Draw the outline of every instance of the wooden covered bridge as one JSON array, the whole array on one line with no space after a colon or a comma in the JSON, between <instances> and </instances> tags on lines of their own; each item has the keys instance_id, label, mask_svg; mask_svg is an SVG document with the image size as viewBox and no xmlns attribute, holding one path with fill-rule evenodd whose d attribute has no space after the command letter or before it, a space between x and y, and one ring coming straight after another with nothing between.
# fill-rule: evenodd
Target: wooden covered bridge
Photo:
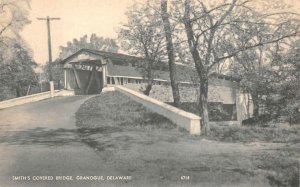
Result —
<instances>
[{"instance_id":1,"label":"wooden covered bridge","mask_svg":"<svg viewBox=\"0 0 300 187\"><path fill-rule=\"evenodd\" d=\"M130 76L131 72L128 73L128 68L122 69L123 66L127 64L137 63L144 59L136 57L121 54L99 51L87 49L82 49L67 58L60 63L64 64L64 81L65 89L70 90L74 90L76 94L96 94L101 92L102 88L106 86L108 80L109 84L113 83L121 82L119 76L126 71L127 76L133 79L139 77L140 80L140 75L133 69L135 76ZM122 65L121 69L113 66L118 64ZM123 78L122 83L126 81ZM106 67L110 65L110 68ZM127 80L128 83L128 77Z\"/></svg>"}]
</instances>

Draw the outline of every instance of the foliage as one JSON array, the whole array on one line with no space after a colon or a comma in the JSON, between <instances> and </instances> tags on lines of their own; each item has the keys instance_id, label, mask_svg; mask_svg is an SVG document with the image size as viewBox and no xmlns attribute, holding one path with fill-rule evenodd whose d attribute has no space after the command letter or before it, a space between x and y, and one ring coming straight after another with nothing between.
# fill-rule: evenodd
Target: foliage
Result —
<instances>
[{"instance_id":1,"label":"foliage","mask_svg":"<svg viewBox=\"0 0 300 187\"><path fill-rule=\"evenodd\" d=\"M293 123L300 123L300 66L300 47L299 42L300 40L297 40L292 43L290 48L287 52L282 54L280 59L282 63L281 63L279 68L281 69L281 75L285 80L281 81L277 88L277 93L280 98L279 102L275 102L271 103L271 107L273 103L277 104L277 109L281 114L281 116L284 116L288 122Z\"/></svg>"},{"instance_id":2,"label":"foliage","mask_svg":"<svg viewBox=\"0 0 300 187\"><path fill-rule=\"evenodd\" d=\"M291 64L290 66L286 63L284 58L288 56L293 57L292 53L288 53L287 51L299 36L294 36L292 39L279 41L267 45L241 52L241 53L235 56L230 68L232 71L231 73L239 76L241 80L240 85L244 92L251 94L254 106L254 112L253 116L257 118L259 114L259 104L267 104L269 108L266 108L269 110L268 113L274 113L274 108L274 104L281 105L286 101L282 99L277 102L272 102L272 97L280 92L279 90L283 88L285 84L290 84L287 82L291 82L290 78L294 71ZM264 25L259 27L258 27L261 31L268 32L272 29ZM285 29L281 29L280 34L284 36L284 33L290 32L290 27ZM261 38L266 37L257 32L254 36ZM299 87L295 85L288 89L292 91L294 86ZM295 62L298 60L294 59L291 61ZM283 23L278 23L279 26ZM278 109L277 114L273 114L278 116Z\"/></svg>"},{"instance_id":3,"label":"foliage","mask_svg":"<svg viewBox=\"0 0 300 187\"><path fill-rule=\"evenodd\" d=\"M30 93L31 86L34 86L37 82L36 76L33 69L36 65L32 58L31 52L22 39L20 35L20 32L24 26L30 22L28 19L29 1L25 0L14 1L8 0L0 0L0 88L1 92L0 97L1 100L11 98L22 96Z\"/></svg>"},{"instance_id":4,"label":"foliage","mask_svg":"<svg viewBox=\"0 0 300 187\"><path fill-rule=\"evenodd\" d=\"M6 94L1 94L1 99L5 99L14 97L19 97L25 95L29 93L31 86L37 85L37 77L33 69L36 65L31 56L26 49L17 42L15 40L11 40L9 45L5 51L7 53L0 53L0 84L2 89L6 90Z\"/></svg>"},{"instance_id":5,"label":"foliage","mask_svg":"<svg viewBox=\"0 0 300 187\"><path fill-rule=\"evenodd\" d=\"M56 59L53 63L52 61L51 69L52 67L52 73L55 89L62 89L64 85L64 74L63 65L59 62L61 61L60 59ZM46 63L43 67L44 76L46 80L43 80L49 82L49 73L48 69L49 67L49 63Z\"/></svg>"},{"instance_id":6,"label":"foliage","mask_svg":"<svg viewBox=\"0 0 300 187\"><path fill-rule=\"evenodd\" d=\"M233 73L239 75L241 79L240 85L244 91L252 95L253 103L258 106L254 106L254 117L258 120L252 119L257 122L260 117L257 115L263 115L258 113L259 106L258 104L265 104L265 109L264 113L269 115L270 119L283 121L287 121L291 123L299 122L299 117L297 120L299 105L299 94L300 88L299 63L300 59L298 54L299 52L299 44L298 40L290 40L288 45L281 43L277 43L272 48L261 47L259 51L255 51L253 50L241 53L244 57L232 66ZM264 62L260 56L264 52L265 59Z\"/></svg>"},{"instance_id":7,"label":"foliage","mask_svg":"<svg viewBox=\"0 0 300 187\"><path fill-rule=\"evenodd\" d=\"M209 120L212 121L236 121L237 115L235 111L234 112L235 105L233 104L234 105L229 104L225 105L223 103L213 102L209 102L208 104ZM181 102L177 107L188 112L189 112L193 113L197 115L199 112L199 107L197 103L195 102ZM174 103L167 103L174 106L175 106Z\"/></svg>"},{"instance_id":8,"label":"foliage","mask_svg":"<svg viewBox=\"0 0 300 187\"><path fill-rule=\"evenodd\" d=\"M294 36L298 33L298 22L291 16L286 16L294 14L287 12L283 13L277 12L273 13L256 11L256 7L254 1L242 0L229 0L217 3L213 2L185 0L173 1L174 10L173 17L183 24L190 52L193 58L199 79L200 87L200 93L199 100L200 112L204 126L204 134L209 132L207 101L208 89L208 78L210 74L217 71L220 66L229 63L243 53L251 50L256 51L261 46L271 47L269 45L278 43ZM241 61L244 60L242 56Z\"/></svg>"},{"instance_id":9,"label":"foliage","mask_svg":"<svg viewBox=\"0 0 300 187\"><path fill-rule=\"evenodd\" d=\"M154 74L156 69L160 69L161 66L166 66L162 62L166 57L165 42L163 32L163 27L161 18L159 13L156 10L160 8L152 1L148 1L143 4L135 4L129 8L126 14L128 19L127 23L122 25L118 33L118 37L121 42L121 47L126 51L133 55L140 56L146 59L145 61L138 65L138 67L146 80L147 80L147 87L144 91L148 96L152 87Z\"/></svg>"},{"instance_id":10,"label":"foliage","mask_svg":"<svg viewBox=\"0 0 300 187\"><path fill-rule=\"evenodd\" d=\"M15 38L19 39L21 38L19 34L20 30L27 24L31 22L27 19L28 15L28 10L30 6L28 0L20 0L16 1L8 0L0 0L0 43L5 44L5 39L10 38Z\"/></svg>"},{"instance_id":11,"label":"foliage","mask_svg":"<svg viewBox=\"0 0 300 187\"><path fill-rule=\"evenodd\" d=\"M110 52L118 52L119 48L115 40L114 39L99 37L95 34L91 34L91 35L88 42L88 37L87 35L83 35L85 36L79 38L79 40L77 39L76 38L71 41L67 43L67 46L60 46L60 51L59 58L62 59L63 59L76 52L83 48L98 50Z\"/></svg>"},{"instance_id":12,"label":"foliage","mask_svg":"<svg viewBox=\"0 0 300 187\"><path fill-rule=\"evenodd\" d=\"M215 72L219 73L222 68L228 68L233 61L237 62L239 69L245 68L239 75L243 76L242 83L245 91L249 91L252 95L256 105L264 94L274 91L274 85L282 80L276 76L276 71L272 66L263 64L264 58L271 62L277 57L272 55L276 53L277 45L281 48L287 43L289 38L295 37L298 33L299 24L297 20L297 15L288 11L284 12L279 12L280 9L284 9L288 7L283 3L279 1L274 2L266 1L259 6L254 1L244 0L228 0L216 2L189 0L176 0L171 2L167 16L171 22L171 30L177 56L181 61L192 59L198 74L198 83L200 84L199 105L199 109L204 127L204 133L209 133L208 114L208 77ZM122 47L136 55L147 57L147 44L158 50L158 44L162 41L161 26L161 19L157 19L157 14L161 12L155 0L151 1L149 0L142 5L136 4L127 11L128 22L119 33L120 39L122 39ZM152 74L153 64L145 68L147 74ZM270 5L275 12L268 11ZM162 50L165 44L160 47ZM190 55L186 55L187 50ZM147 79L151 79L150 75ZM152 49L151 52L156 51Z\"/></svg>"}]
</instances>

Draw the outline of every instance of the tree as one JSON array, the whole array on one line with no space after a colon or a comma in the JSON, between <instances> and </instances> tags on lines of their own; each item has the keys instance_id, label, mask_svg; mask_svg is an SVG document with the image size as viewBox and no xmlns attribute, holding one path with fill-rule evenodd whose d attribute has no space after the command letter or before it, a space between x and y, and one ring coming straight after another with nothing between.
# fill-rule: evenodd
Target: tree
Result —
<instances>
[{"instance_id":1,"label":"tree","mask_svg":"<svg viewBox=\"0 0 300 187\"><path fill-rule=\"evenodd\" d=\"M271 58L267 58L271 56L272 52L270 46L265 47L261 45L260 47L247 50L240 53L233 57L233 60L230 65L231 75L237 76L241 79L240 83L240 87L243 91L243 92L251 95L253 107L253 117L258 120L259 113L260 103L261 105L267 95L274 93L274 85L279 81L276 75L277 72L272 68L273 64ZM236 45L240 47L246 45L249 39L253 38L253 36L244 36ZM259 30L264 30L268 29L263 25L259 27ZM255 37L264 37L257 32ZM236 29L231 29L235 32L241 32ZM248 118L250 116L250 112L248 107ZM251 104L248 102L248 106ZM267 59L268 61L264 60Z\"/></svg>"},{"instance_id":2,"label":"tree","mask_svg":"<svg viewBox=\"0 0 300 187\"><path fill-rule=\"evenodd\" d=\"M33 70L36 64L32 59L31 51L26 45L19 34L23 27L30 22L27 18L28 17L29 1L25 0L14 1L8 0L0 0L0 73L0 79L1 99L5 99L14 97L18 97L23 95L27 95L30 91L31 86L36 83L36 78L35 74Z\"/></svg>"},{"instance_id":3,"label":"tree","mask_svg":"<svg viewBox=\"0 0 300 187\"><path fill-rule=\"evenodd\" d=\"M131 54L142 57L146 60L137 65L138 67L146 80L147 80L147 84L143 94L149 95L152 88L155 71L165 64L161 62L163 61L166 55L164 36L162 33L163 28L162 25L162 21L158 11L157 13L157 8L153 9L150 1L148 1L144 4L136 4L129 8L126 14L128 19L127 24L123 24L120 29L118 33L118 37L121 42L121 46L124 50L129 52Z\"/></svg>"},{"instance_id":4,"label":"tree","mask_svg":"<svg viewBox=\"0 0 300 187\"><path fill-rule=\"evenodd\" d=\"M273 94L278 94L276 90L280 89L282 83L287 79L288 73L284 73L283 70L286 69L281 56L285 54L291 43L298 36L278 41L247 50L241 52L233 57L231 68L233 74L238 75L241 79L240 85L244 92L248 93L252 96L253 108L253 118L258 119L261 104L265 105L267 101L266 98L271 98ZM275 25L278 29L273 34L274 36L281 37L290 33L297 31L296 24L290 27L286 27L293 22L289 21L296 18L293 14L288 12L284 14L278 13L275 14L267 10L271 8L274 11L278 6L281 11L285 11L283 8L287 6L281 2L275 2L273 1L265 4L259 12L265 12L266 15L270 14L279 15L281 16L276 18L276 22L271 23L261 22L256 22L245 24L242 31L239 27L235 26L231 28L231 32L233 32L240 36L241 36L239 41L234 44L241 48L249 43L250 40L254 40L256 38L260 40L268 37L268 33L271 33ZM272 117L277 117L279 112L272 108L264 107L264 112L269 114L273 113ZM244 14L243 19L245 20L250 15ZM244 30L253 30L251 32L244 32ZM285 19L288 15L289 19ZM270 111L266 111L267 108Z\"/></svg>"},{"instance_id":5,"label":"tree","mask_svg":"<svg viewBox=\"0 0 300 187\"><path fill-rule=\"evenodd\" d=\"M5 91L15 91L15 97L18 97L29 94L31 86L36 85L37 83L37 77L33 69L36 65L28 51L16 41L11 41L9 47L11 55L8 58L8 52L0 55L1 62L0 67L0 80L1 88L8 89ZM10 98L10 95L2 95L2 99Z\"/></svg>"},{"instance_id":6,"label":"tree","mask_svg":"<svg viewBox=\"0 0 300 187\"><path fill-rule=\"evenodd\" d=\"M19 33L24 26L30 22L27 17L28 17L28 8L30 7L29 2L30 1L24 0L15 1L7 0L0 0L0 43L4 44L5 46L7 38L14 38L21 39Z\"/></svg>"},{"instance_id":7,"label":"tree","mask_svg":"<svg viewBox=\"0 0 300 187\"><path fill-rule=\"evenodd\" d=\"M85 35L78 40L79 39L73 39L73 41L72 42L68 42L66 47L62 46L60 46L60 51L59 58L62 59L63 59L76 52L83 48L98 50L110 52L118 52L119 48L115 40L114 39L99 37L95 34L92 34L89 39L89 41L88 42L88 37L89 36Z\"/></svg>"},{"instance_id":8,"label":"tree","mask_svg":"<svg viewBox=\"0 0 300 187\"><path fill-rule=\"evenodd\" d=\"M62 89L62 84L64 81L64 74L63 65L59 62L61 62L61 59L57 58L53 63L52 61L51 69L52 67L53 81L58 84L53 85L58 89ZM44 76L47 80L47 82L49 82L48 77L49 79L49 74L48 76L49 70L48 72L49 67L49 63L46 63L43 67L43 71L45 75Z\"/></svg>"},{"instance_id":9,"label":"tree","mask_svg":"<svg viewBox=\"0 0 300 187\"><path fill-rule=\"evenodd\" d=\"M175 58L172 37L171 25L169 20L169 16L167 10L168 6L167 4L167 0L161 0L161 15L163 23L164 31L166 39L167 46L165 47L167 48L168 60L170 75L171 86L173 95L174 102L175 106L179 106L180 102L180 96L177 79L176 72Z\"/></svg>"},{"instance_id":10,"label":"tree","mask_svg":"<svg viewBox=\"0 0 300 187\"><path fill-rule=\"evenodd\" d=\"M219 4L209 4L202 1L195 1L185 0L184 2L176 1L172 5L176 7L176 13L174 13L177 17L183 23L190 52L192 56L199 79L200 90L199 99L199 113L202 119L203 133L208 134L210 130L208 115L208 100L208 80L210 75L216 68L220 64L238 55L242 52L270 44L275 43L290 37L295 36L298 32L297 23L288 17L282 17L286 20L278 24L276 19L269 20L272 16L281 15L285 15L288 13L278 13L266 14L257 12L250 5L251 1L245 0L237 0L225 1ZM266 33L260 33L264 36L260 38L256 37L256 32L262 32L257 27L262 24L269 25L271 29ZM247 33L247 36L250 36L248 41L243 45L235 45L245 36L241 33ZM236 33L232 32L232 28L239 28L242 32Z\"/></svg>"},{"instance_id":11,"label":"tree","mask_svg":"<svg viewBox=\"0 0 300 187\"><path fill-rule=\"evenodd\" d=\"M290 46L289 49L284 51L283 53L279 55L278 62L280 59L280 67L278 68L280 71L280 76L283 77L283 81L281 81L277 88L277 93L280 97L280 102L277 106L279 113L283 116L287 118L287 120L290 124L296 122L300 123L299 111L300 113L300 54L300 44L299 46L300 39L293 41Z\"/></svg>"}]
</instances>

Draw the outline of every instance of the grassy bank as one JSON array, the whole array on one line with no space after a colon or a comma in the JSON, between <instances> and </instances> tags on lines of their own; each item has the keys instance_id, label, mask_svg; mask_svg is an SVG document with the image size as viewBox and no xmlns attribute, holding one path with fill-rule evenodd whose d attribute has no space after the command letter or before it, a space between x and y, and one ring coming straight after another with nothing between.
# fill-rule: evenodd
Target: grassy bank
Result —
<instances>
[{"instance_id":1,"label":"grassy bank","mask_svg":"<svg viewBox=\"0 0 300 187\"><path fill-rule=\"evenodd\" d=\"M118 92L113 92L109 93L105 93L93 98L84 103L76 113L77 126L81 128L85 128L110 127L120 127L132 129L132 128L146 130L157 129L172 130L176 130L177 126L171 122L171 121L164 117L148 110L140 104L130 100L128 97Z\"/></svg>"},{"instance_id":2,"label":"grassy bank","mask_svg":"<svg viewBox=\"0 0 300 187\"><path fill-rule=\"evenodd\" d=\"M126 185L135 186L243 186L298 186L299 182L298 175L299 171L298 158L300 151L298 142L280 143L245 143L226 139L227 136L238 136L236 135L224 135L223 142L219 141L208 140L207 137L191 136L185 131L181 131L171 122L167 119L146 109L142 106L117 92L111 92L109 93L104 93L85 102L80 108L76 115L79 136L82 142L94 149L103 160L102 164L105 172L111 175L117 174L106 168L113 168L118 171L118 175L131 175L133 179ZM220 131L226 131L226 129L216 129L212 128L212 135L222 137ZM189 180L181 180L182 175L189 176Z\"/></svg>"},{"instance_id":3,"label":"grassy bank","mask_svg":"<svg viewBox=\"0 0 300 187\"><path fill-rule=\"evenodd\" d=\"M300 142L300 126L296 125L291 127L282 127L271 125L263 127L262 125L242 126L228 126L226 120L222 121L224 122L218 122L225 125L211 125L211 134L205 137L212 140L231 142L258 142L256 141L265 142L295 142ZM178 108L192 113L197 114L199 109L195 103L182 103ZM211 111L211 117L218 120L219 118L213 116ZM214 115L219 115L219 113L215 113ZM220 119L222 120L222 115L220 115ZM209 120L214 121L213 119ZM171 104L173 103L168 103Z\"/></svg>"},{"instance_id":4,"label":"grassy bank","mask_svg":"<svg viewBox=\"0 0 300 187\"><path fill-rule=\"evenodd\" d=\"M300 128L298 127L255 127L257 126L252 127L244 126L222 126L212 125L210 134L206 137L212 140L231 142L259 142L290 143L299 143L300 141Z\"/></svg>"}]
</instances>

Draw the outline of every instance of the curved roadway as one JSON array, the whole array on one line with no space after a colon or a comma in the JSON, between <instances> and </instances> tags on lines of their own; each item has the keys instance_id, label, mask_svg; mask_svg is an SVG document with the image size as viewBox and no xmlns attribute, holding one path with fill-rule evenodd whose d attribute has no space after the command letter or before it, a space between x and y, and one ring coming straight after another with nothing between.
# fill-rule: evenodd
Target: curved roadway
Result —
<instances>
[{"instance_id":1,"label":"curved roadway","mask_svg":"<svg viewBox=\"0 0 300 187\"><path fill-rule=\"evenodd\" d=\"M92 148L81 142L76 130L75 121L75 113L83 102L92 96L73 96L71 97L58 97L6 109L0 110L0 187L33 186L102 186L100 181L76 181L33 180L33 177L40 176L73 176L73 180L75 176L95 175L107 175L118 174L105 166L104 161ZM105 171L111 171L111 173L105 173ZM15 181L14 177L20 177ZM27 176L31 176L29 181Z\"/></svg>"}]
</instances>

